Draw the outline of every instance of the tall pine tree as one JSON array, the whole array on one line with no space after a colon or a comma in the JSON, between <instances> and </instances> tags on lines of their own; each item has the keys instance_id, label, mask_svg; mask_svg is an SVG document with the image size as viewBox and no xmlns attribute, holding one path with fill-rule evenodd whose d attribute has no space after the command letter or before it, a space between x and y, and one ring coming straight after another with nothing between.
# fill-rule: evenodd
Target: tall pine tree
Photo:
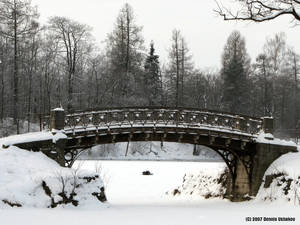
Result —
<instances>
[{"instance_id":1,"label":"tall pine tree","mask_svg":"<svg viewBox=\"0 0 300 225\"><path fill-rule=\"evenodd\" d=\"M143 62L144 39L141 33L142 31L142 26L138 26L135 21L136 21L133 9L127 2L120 11L115 24L114 29L108 36L107 45L107 54L109 61L111 74L114 81L112 85L114 88L112 94L113 95L117 104L122 104L130 98L135 93L140 85L142 79L140 75L142 71L143 67L142 60Z\"/></svg>"},{"instance_id":2,"label":"tall pine tree","mask_svg":"<svg viewBox=\"0 0 300 225\"><path fill-rule=\"evenodd\" d=\"M145 75L144 79L145 91L146 97L150 106L156 105L160 105L161 103L162 92L161 81L161 75L159 63L159 56L155 54L154 44L152 41L150 45L150 50L149 54L146 59L144 69L145 67Z\"/></svg>"},{"instance_id":3,"label":"tall pine tree","mask_svg":"<svg viewBox=\"0 0 300 225\"><path fill-rule=\"evenodd\" d=\"M247 80L249 64L249 58L246 52L245 44L245 40L238 31L233 31L229 37L225 46L222 61L223 65L221 73L223 81L223 95L222 97L223 109L230 112L239 113L247 113L248 95L248 89Z\"/></svg>"}]
</instances>

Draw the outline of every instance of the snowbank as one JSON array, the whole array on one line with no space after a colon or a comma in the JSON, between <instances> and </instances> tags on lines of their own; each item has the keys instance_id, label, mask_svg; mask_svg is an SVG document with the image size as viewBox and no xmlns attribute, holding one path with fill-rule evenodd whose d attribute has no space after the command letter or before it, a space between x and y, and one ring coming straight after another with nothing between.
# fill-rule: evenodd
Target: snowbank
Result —
<instances>
[{"instance_id":1,"label":"snowbank","mask_svg":"<svg viewBox=\"0 0 300 225\"><path fill-rule=\"evenodd\" d=\"M272 163L265 173L264 180L260 188L256 198L258 200L268 201L285 202L290 202L296 205L300 205L300 146L298 146L298 153L289 153L282 156L278 159Z\"/></svg>"},{"instance_id":2,"label":"snowbank","mask_svg":"<svg viewBox=\"0 0 300 225\"><path fill-rule=\"evenodd\" d=\"M61 205L75 206L94 205L103 205L99 200L105 200L104 190L102 181L96 173L84 171L78 169L72 169L60 167L56 162L39 152L30 152L13 146L6 149L0 149L0 208L12 206L33 207L39 208L54 207Z\"/></svg>"}]
</instances>

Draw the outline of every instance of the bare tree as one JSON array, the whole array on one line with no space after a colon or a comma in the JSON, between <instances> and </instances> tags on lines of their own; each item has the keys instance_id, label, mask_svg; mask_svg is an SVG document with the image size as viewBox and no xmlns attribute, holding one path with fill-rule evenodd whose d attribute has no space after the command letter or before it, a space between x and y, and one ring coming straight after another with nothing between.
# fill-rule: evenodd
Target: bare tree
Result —
<instances>
[{"instance_id":1,"label":"bare tree","mask_svg":"<svg viewBox=\"0 0 300 225\"><path fill-rule=\"evenodd\" d=\"M41 65L40 66L41 73L40 74L40 82L41 84L39 89L40 91L40 115L50 111L51 105L51 94L53 90L53 87L55 79L59 80L60 75L59 71L61 68L61 59L59 56L59 41L53 37L53 36L50 32L46 32L43 36L43 41L41 47L42 52L40 56ZM60 86L58 81L58 90ZM60 93L59 89L57 92Z\"/></svg>"},{"instance_id":2,"label":"bare tree","mask_svg":"<svg viewBox=\"0 0 300 225\"><path fill-rule=\"evenodd\" d=\"M175 28L172 32L172 40L171 38L172 43L171 47L169 51L169 63L166 73L167 77L169 81L169 86L170 94L175 96L174 103L176 107L183 105L184 99L184 84L186 77L193 69L193 64L191 61L191 55L189 54L189 50L186 42L180 31ZM173 93L175 89L175 94Z\"/></svg>"},{"instance_id":3,"label":"bare tree","mask_svg":"<svg viewBox=\"0 0 300 225\"><path fill-rule=\"evenodd\" d=\"M6 106L5 101L6 88L6 84L5 80L10 66L9 62L10 48L8 38L6 38L2 36L0 36L0 82L1 88L0 92L1 97L0 102L1 100L1 110L0 108L1 114L1 121L2 123L4 116L5 118L5 110Z\"/></svg>"},{"instance_id":4,"label":"bare tree","mask_svg":"<svg viewBox=\"0 0 300 225\"><path fill-rule=\"evenodd\" d=\"M33 29L31 34L24 43L23 45L24 50L22 55L21 56L23 63L23 68L24 66L23 72L25 76L23 76L25 81L27 81L26 89L24 91L24 95L25 101L23 102L27 102L27 110L26 108L27 113L27 117L28 125L27 129L28 133L30 131L30 127L32 116L31 111L32 113L32 107L34 79L38 69L38 53L40 46L40 44L39 31L38 26L35 31Z\"/></svg>"},{"instance_id":5,"label":"bare tree","mask_svg":"<svg viewBox=\"0 0 300 225\"><path fill-rule=\"evenodd\" d=\"M298 123L299 119L299 96L298 77L300 74L300 55L295 52L292 48L289 48L288 51L288 56L291 68L291 74L293 78L294 82L293 99L293 104L294 110L293 115L294 113L294 118L293 125L294 123L294 128L297 129L299 125Z\"/></svg>"},{"instance_id":6,"label":"bare tree","mask_svg":"<svg viewBox=\"0 0 300 225\"><path fill-rule=\"evenodd\" d=\"M90 34L91 29L89 26L85 25L64 17L52 17L49 22L49 27L52 32L56 35L57 40L59 40L61 45L61 49L64 53L64 57L66 61L67 66L66 67L67 73L68 87L67 108L68 112L73 110L73 83L75 78L77 66L79 61L79 57L80 53L83 49L84 42L88 41Z\"/></svg>"},{"instance_id":7,"label":"bare tree","mask_svg":"<svg viewBox=\"0 0 300 225\"><path fill-rule=\"evenodd\" d=\"M0 0L0 24L3 24L0 28L0 34L12 40L14 48L13 66L14 70L13 75L13 112L14 122L17 127L17 133L19 133L19 117L18 113L19 109L19 86L18 88L19 80L19 65L20 67L19 58L19 40L23 37L32 33L37 28L38 24L35 20L38 16L38 15L34 7L32 7L30 1L20 0Z\"/></svg>"},{"instance_id":8,"label":"bare tree","mask_svg":"<svg viewBox=\"0 0 300 225\"><path fill-rule=\"evenodd\" d=\"M272 20L284 15L288 15L292 17L295 25L299 24L300 20L300 0L235 0L235 5L233 10L228 6L224 6L216 0L217 5L217 9L215 11L226 20L242 20L247 21L262 22Z\"/></svg>"}]
</instances>

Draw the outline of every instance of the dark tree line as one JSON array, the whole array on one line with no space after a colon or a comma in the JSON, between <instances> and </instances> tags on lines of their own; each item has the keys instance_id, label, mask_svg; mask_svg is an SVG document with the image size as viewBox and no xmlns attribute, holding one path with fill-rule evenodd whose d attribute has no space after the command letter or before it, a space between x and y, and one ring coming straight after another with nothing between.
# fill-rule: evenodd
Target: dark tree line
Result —
<instances>
[{"instance_id":1,"label":"dark tree line","mask_svg":"<svg viewBox=\"0 0 300 225\"><path fill-rule=\"evenodd\" d=\"M40 117L48 114L52 108L62 106L69 112L94 108L121 106L160 106L205 108L245 114L256 116L275 116L277 128L295 128L299 119L299 101L298 80L300 61L299 55L286 43L284 34L278 34L271 38L267 39L263 50L252 63L246 49L246 40L238 31L233 31L224 46L221 63L221 69L202 70L195 67L190 49L181 31L174 29L170 37L168 62L162 66L154 41L148 45L143 42L142 27L137 24L133 9L129 4L125 4L121 9L111 32L107 36L105 49L99 49L92 36L90 26L64 17L52 17L44 27L39 24L37 11L28 0L0 0L0 119L13 118L18 133L19 131L19 121L38 122Z\"/></svg>"}]
</instances>

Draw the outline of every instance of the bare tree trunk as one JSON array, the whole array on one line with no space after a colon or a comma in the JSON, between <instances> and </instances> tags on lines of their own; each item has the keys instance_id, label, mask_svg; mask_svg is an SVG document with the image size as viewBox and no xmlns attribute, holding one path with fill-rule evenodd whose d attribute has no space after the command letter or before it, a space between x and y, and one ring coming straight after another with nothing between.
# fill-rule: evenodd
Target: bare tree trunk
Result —
<instances>
[{"instance_id":1,"label":"bare tree trunk","mask_svg":"<svg viewBox=\"0 0 300 225\"><path fill-rule=\"evenodd\" d=\"M181 77L181 102L183 105L184 99L183 100L184 96L184 84L185 68L185 48L184 39L182 38L181 40L182 44L181 42L182 47L181 52L182 50L181 55L181 72L182 70Z\"/></svg>"},{"instance_id":2,"label":"bare tree trunk","mask_svg":"<svg viewBox=\"0 0 300 225\"><path fill-rule=\"evenodd\" d=\"M70 112L72 111L73 94L73 90L72 77L72 72L69 72L68 81L68 98L67 103L68 101L67 106L67 111Z\"/></svg>"},{"instance_id":3,"label":"bare tree trunk","mask_svg":"<svg viewBox=\"0 0 300 225\"><path fill-rule=\"evenodd\" d=\"M180 106L179 105L179 74L180 76L179 71L180 68L179 63L180 63L179 60L179 53L178 38L178 34L176 30L175 39L175 51L176 57L175 55L176 59L176 107Z\"/></svg>"},{"instance_id":4,"label":"bare tree trunk","mask_svg":"<svg viewBox=\"0 0 300 225\"><path fill-rule=\"evenodd\" d=\"M296 129L298 124L298 120L299 116L298 117L299 112L298 105L298 98L297 100L298 92L298 81L297 77L298 73L297 62L296 53L293 53L293 57L294 71L294 126L295 126L294 128Z\"/></svg>"},{"instance_id":5,"label":"bare tree trunk","mask_svg":"<svg viewBox=\"0 0 300 225\"><path fill-rule=\"evenodd\" d=\"M129 17L129 13L127 9L127 28L126 32L127 31L126 35L127 40L126 53L126 81L124 82L129 82L130 63L130 22L131 22ZM128 97L128 91L126 86L126 94L125 96ZM127 86L129 85L125 85Z\"/></svg>"},{"instance_id":6,"label":"bare tree trunk","mask_svg":"<svg viewBox=\"0 0 300 225\"><path fill-rule=\"evenodd\" d=\"M16 12L17 7L16 5L16 1L14 1L14 9L13 13L14 21L14 82L13 99L14 105L13 103L14 109L14 123L16 126L17 130L17 134L19 134L20 133L19 128L18 108L18 47L17 49L18 44L18 40L17 31L18 27L17 20L17 10Z\"/></svg>"},{"instance_id":7,"label":"bare tree trunk","mask_svg":"<svg viewBox=\"0 0 300 225\"><path fill-rule=\"evenodd\" d=\"M1 65L1 120L3 123L4 113L4 95L5 91L4 78L4 67L5 66Z\"/></svg>"},{"instance_id":8,"label":"bare tree trunk","mask_svg":"<svg viewBox=\"0 0 300 225\"><path fill-rule=\"evenodd\" d=\"M5 52L8 52L6 51L7 47L5 42L5 46L3 46L3 50L1 51L2 53L0 61L1 71L1 122L3 122L4 114L4 91L5 87L4 82L4 65L5 67L4 58L4 49L5 47Z\"/></svg>"},{"instance_id":9,"label":"bare tree trunk","mask_svg":"<svg viewBox=\"0 0 300 225\"><path fill-rule=\"evenodd\" d=\"M37 51L36 47L35 38L33 37L32 47L31 52L31 59L29 63L30 63L29 68L30 66L29 74L29 78L28 103L28 111L27 109L28 117L28 133L30 130L30 126L31 120L32 114L31 116L32 100L32 77L33 71L36 71L37 67Z\"/></svg>"},{"instance_id":10,"label":"bare tree trunk","mask_svg":"<svg viewBox=\"0 0 300 225\"><path fill-rule=\"evenodd\" d=\"M127 156L129 148L129 144L130 142L128 140L126 148L125 156Z\"/></svg>"},{"instance_id":11,"label":"bare tree trunk","mask_svg":"<svg viewBox=\"0 0 300 225\"><path fill-rule=\"evenodd\" d=\"M98 73L96 70L95 74L96 78L96 105L98 108L99 104L99 93L100 95L99 88L99 82Z\"/></svg>"},{"instance_id":12,"label":"bare tree trunk","mask_svg":"<svg viewBox=\"0 0 300 225\"><path fill-rule=\"evenodd\" d=\"M31 105L32 89L32 71L30 71L29 76L29 83L28 98L28 107L27 111L28 117L28 127L27 131L29 132L30 131L31 115Z\"/></svg>"},{"instance_id":13,"label":"bare tree trunk","mask_svg":"<svg viewBox=\"0 0 300 225\"><path fill-rule=\"evenodd\" d=\"M284 87L281 94L282 94L281 100L280 115L281 113L280 117L281 115L280 122L280 128L285 128L284 126L285 122L284 124L285 120L285 101L286 103L285 96L286 98L285 93L285 87Z\"/></svg>"},{"instance_id":14,"label":"bare tree trunk","mask_svg":"<svg viewBox=\"0 0 300 225\"><path fill-rule=\"evenodd\" d=\"M263 69L264 85L264 116L267 116L268 114L267 98L268 95L266 94L268 93L267 86L267 77L266 70L265 59L263 59Z\"/></svg>"}]
</instances>

